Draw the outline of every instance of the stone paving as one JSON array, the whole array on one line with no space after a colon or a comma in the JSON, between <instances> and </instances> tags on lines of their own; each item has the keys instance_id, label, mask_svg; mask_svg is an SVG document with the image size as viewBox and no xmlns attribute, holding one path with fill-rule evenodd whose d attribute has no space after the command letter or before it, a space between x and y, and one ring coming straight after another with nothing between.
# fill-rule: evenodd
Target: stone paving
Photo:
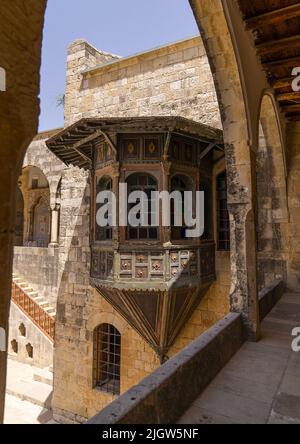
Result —
<instances>
[{"instance_id":1,"label":"stone paving","mask_svg":"<svg viewBox=\"0 0 300 444\"><path fill-rule=\"evenodd\" d=\"M264 321L262 325L262 340L257 343L246 343L194 403L180 420L180 424L300 424L300 353L293 352L291 346L293 339L290 332L296 327L300 327L300 294L286 294Z\"/></svg>"},{"instance_id":2,"label":"stone paving","mask_svg":"<svg viewBox=\"0 0 300 444\"><path fill-rule=\"evenodd\" d=\"M8 364L6 399L4 424L43 424L52 422L52 414L50 410L51 406L52 388L52 374L46 369L41 369L9 359Z\"/></svg>"}]
</instances>

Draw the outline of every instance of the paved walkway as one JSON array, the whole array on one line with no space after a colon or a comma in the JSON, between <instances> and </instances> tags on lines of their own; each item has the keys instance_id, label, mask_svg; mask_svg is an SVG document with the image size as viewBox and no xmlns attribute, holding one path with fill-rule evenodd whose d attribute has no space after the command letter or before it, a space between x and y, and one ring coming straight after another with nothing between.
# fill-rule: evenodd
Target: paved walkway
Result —
<instances>
[{"instance_id":1,"label":"paved walkway","mask_svg":"<svg viewBox=\"0 0 300 444\"><path fill-rule=\"evenodd\" d=\"M4 424L42 424L51 422L52 414L50 410L52 393L52 375L48 370L44 370L9 359L8 364L7 385Z\"/></svg>"},{"instance_id":2,"label":"paved walkway","mask_svg":"<svg viewBox=\"0 0 300 444\"><path fill-rule=\"evenodd\" d=\"M246 343L225 367L179 421L183 424L279 424L300 424L300 353L293 352L291 348L292 339L291 332L296 327L300 327L300 294L286 294L264 321L262 325L262 340L258 343Z\"/></svg>"}]
</instances>

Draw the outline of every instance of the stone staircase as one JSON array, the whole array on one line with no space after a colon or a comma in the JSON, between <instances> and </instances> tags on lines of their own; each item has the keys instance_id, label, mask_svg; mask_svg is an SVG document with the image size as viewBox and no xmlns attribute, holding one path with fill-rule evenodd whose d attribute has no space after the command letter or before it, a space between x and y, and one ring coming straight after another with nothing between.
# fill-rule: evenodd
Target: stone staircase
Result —
<instances>
[{"instance_id":1,"label":"stone staircase","mask_svg":"<svg viewBox=\"0 0 300 444\"><path fill-rule=\"evenodd\" d=\"M54 341L54 333L55 325L56 309L42 296L36 291L20 276L14 273L13 273L12 296L12 300L25 314L29 319L35 323L35 325L53 341Z\"/></svg>"},{"instance_id":2,"label":"stone staircase","mask_svg":"<svg viewBox=\"0 0 300 444\"><path fill-rule=\"evenodd\" d=\"M52 317L55 318L56 314L56 310L55 309L44 297L40 296L39 296L38 292L33 289L23 278L14 273L13 274L13 281L32 299L41 307Z\"/></svg>"}]
</instances>

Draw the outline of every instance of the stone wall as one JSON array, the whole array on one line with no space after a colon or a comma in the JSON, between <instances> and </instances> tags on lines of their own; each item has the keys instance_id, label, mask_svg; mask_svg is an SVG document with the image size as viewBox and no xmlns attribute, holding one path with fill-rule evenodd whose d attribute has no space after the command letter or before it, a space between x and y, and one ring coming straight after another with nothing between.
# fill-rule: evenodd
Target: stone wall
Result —
<instances>
[{"instance_id":1,"label":"stone wall","mask_svg":"<svg viewBox=\"0 0 300 444\"><path fill-rule=\"evenodd\" d=\"M241 316L233 313L226 317L197 339L152 374L143 380L138 386L131 389L117 400L89 421L89 424L174 424L239 349L244 341Z\"/></svg>"},{"instance_id":2,"label":"stone wall","mask_svg":"<svg viewBox=\"0 0 300 444\"><path fill-rule=\"evenodd\" d=\"M287 127L288 167L288 188L289 210L290 214L289 235L288 243L289 245L288 270L288 288L296 291L300 291L300 280L299 276L300 262L300 189L299 185L300 181L300 122L290 122Z\"/></svg>"},{"instance_id":3,"label":"stone wall","mask_svg":"<svg viewBox=\"0 0 300 444\"><path fill-rule=\"evenodd\" d=\"M49 302L51 306L56 306L58 289L58 271L59 267L58 260L58 249L56 248L14 247L14 258L13 269L14 273L20 277L36 291Z\"/></svg>"},{"instance_id":4,"label":"stone wall","mask_svg":"<svg viewBox=\"0 0 300 444\"><path fill-rule=\"evenodd\" d=\"M53 344L27 317L12 301L11 305L10 314L9 345L8 352L11 358L17 361L42 368L52 366L53 362ZM33 348L32 359L28 354L27 347L29 343ZM12 345L12 341L17 341L17 352L14 351ZM25 335L21 334L24 332L20 328L21 325L25 327Z\"/></svg>"},{"instance_id":5,"label":"stone wall","mask_svg":"<svg viewBox=\"0 0 300 444\"><path fill-rule=\"evenodd\" d=\"M221 128L219 109L212 76L201 37L196 37L120 60L111 58L106 54L101 57L100 66L95 67L98 61L91 54L94 50L88 43L81 41L74 42L69 49L67 75L67 85L65 107L65 124L68 125L84 117L115 117L176 115L188 118L216 127Z\"/></svg>"}]
</instances>

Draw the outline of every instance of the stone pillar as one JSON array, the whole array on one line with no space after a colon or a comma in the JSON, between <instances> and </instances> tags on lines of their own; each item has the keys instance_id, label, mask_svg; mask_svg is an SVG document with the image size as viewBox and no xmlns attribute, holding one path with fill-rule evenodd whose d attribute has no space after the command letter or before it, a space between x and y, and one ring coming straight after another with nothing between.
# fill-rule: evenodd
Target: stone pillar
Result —
<instances>
[{"instance_id":1,"label":"stone pillar","mask_svg":"<svg viewBox=\"0 0 300 444\"><path fill-rule=\"evenodd\" d=\"M243 318L246 336L248 340L257 341L260 336L259 311L258 301L257 274L256 239L255 217L250 205L244 203L228 204L230 218L231 252L231 282L230 301L231 311L241 313Z\"/></svg>"},{"instance_id":2,"label":"stone pillar","mask_svg":"<svg viewBox=\"0 0 300 444\"><path fill-rule=\"evenodd\" d=\"M51 228L50 245L54 247L58 246L59 223L59 205L55 205L54 209L51 209Z\"/></svg>"},{"instance_id":3,"label":"stone pillar","mask_svg":"<svg viewBox=\"0 0 300 444\"><path fill-rule=\"evenodd\" d=\"M24 155L28 146L38 129L39 99L39 78L42 33L46 0L29 0L25 2L12 2L8 0L1 0L0 5L0 44L1 64L6 74L6 91L0 92L0 131L1 135L0 156L0 169L1 173L0 190L0 261L1 265L0 284L0 328L6 332L6 340L7 342L8 321L10 304L14 233L16 210L16 190ZM3 420L6 381L7 351L0 351L0 424Z\"/></svg>"}]
</instances>

